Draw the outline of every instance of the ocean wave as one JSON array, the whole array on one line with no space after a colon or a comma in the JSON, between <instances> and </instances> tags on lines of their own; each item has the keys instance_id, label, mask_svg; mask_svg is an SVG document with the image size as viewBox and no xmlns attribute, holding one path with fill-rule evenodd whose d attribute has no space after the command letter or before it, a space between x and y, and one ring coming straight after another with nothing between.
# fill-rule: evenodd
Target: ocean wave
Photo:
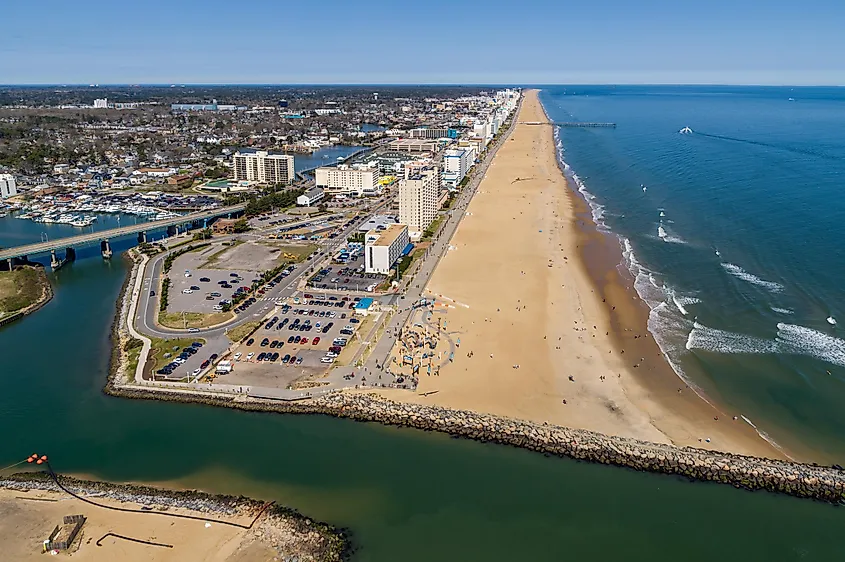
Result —
<instances>
[{"instance_id":1,"label":"ocean wave","mask_svg":"<svg viewBox=\"0 0 845 562\"><path fill-rule=\"evenodd\" d=\"M783 323L778 323L777 341L784 352L809 356L836 365L845 367L845 340L840 339L823 332L807 327Z\"/></svg>"},{"instance_id":2,"label":"ocean wave","mask_svg":"<svg viewBox=\"0 0 845 562\"><path fill-rule=\"evenodd\" d=\"M778 293L784 291L784 286L778 283L765 280L755 275L748 272L741 267L731 263L721 263L721 266L730 274L735 277L747 282L758 286L774 293Z\"/></svg>"},{"instance_id":3,"label":"ocean wave","mask_svg":"<svg viewBox=\"0 0 845 562\"><path fill-rule=\"evenodd\" d=\"M775 353L779 351L777 342L753 336L708 327L695 321L693 329L689 334L685 346L687 350L700 350L718 353L733 354L758 354Z\"/></svg>"},{"instance_id":4,"label":"ocean wave","mask_svg":"<svg viewBox=\"0 0 845 562\"><path fill-rule=\"evenodd\" d=\"M811 357L835 365L845 367L845 341L829 334L804 326L782 323L777 324L777 334L774 340L708 327L695 321L693 329L687 336L686 350L699 350L727 354L785 354Z\"/></svg>"}]
</instances>

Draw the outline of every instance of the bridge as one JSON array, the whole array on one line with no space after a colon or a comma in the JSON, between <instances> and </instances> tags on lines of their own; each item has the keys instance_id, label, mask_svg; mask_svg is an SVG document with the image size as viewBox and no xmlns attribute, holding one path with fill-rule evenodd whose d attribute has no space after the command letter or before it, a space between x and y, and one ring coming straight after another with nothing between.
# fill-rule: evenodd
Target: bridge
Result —
<instances>
[{"instance_id":1,"label":"bridge","mask_svg":"<svg viewBox=\"0 0 845 562\"><path fill-rule=\"evenodd\" d=\"M55 269L59 267L66 261L72 261L75 254L74 247L97 241L101 242L101 249L104 258L108 258L112 255L108 239L139 233L139 242L146 241L146 232L157 229L174 227L191 223L203 222L204 227L209 219L239 213L245 210L245 203L231 206L195 212L163 220L144 222L133 225L89 233L42 242L9 248L0 249L0 262L8 261L11 268L11 260L48 252L52 253L51 264ZM55 251L62 248L67 248L67 255L65 260L60 261L55 258Z\"/></svg>"},{"instance_id":2,"label":"bridge","mask_svg":"<svg viewBox=\"0 0 845 562\"><path fill-rule=\"evenodd\" d=\"M602 122L559 122L521 121L520 124L531 125L547 125L563 127L584 128L616 128L616 123Z\"/></svg>"}]
</instances>

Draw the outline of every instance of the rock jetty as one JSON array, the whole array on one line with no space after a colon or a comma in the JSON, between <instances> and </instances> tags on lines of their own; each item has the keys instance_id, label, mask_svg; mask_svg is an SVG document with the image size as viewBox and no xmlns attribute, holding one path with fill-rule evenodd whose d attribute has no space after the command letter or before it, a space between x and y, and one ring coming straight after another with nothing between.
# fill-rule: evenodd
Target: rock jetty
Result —
<instances>
[{"instance_id":1,"label":"rock jetty","mask_svg":"<svg viewBox=\"0 0 845 562\"><path fill-rule=\"evenodd\" d=\"M139 504L158 511L179 508L206 515L212 518L239 516L253 517L262 514L251 530L256 537L282 550L297 554L290 559L313 560L336 562L348 559L352 552L348 532L311 519L290 508L274 505L267 509L266 503L242 496L215 495L195 490L167 490L132 484L120 484L83 480L65 476L58 476L63 486L77 495L93 500L104 499ZM43 472L26 472L0 478L0 488L23 491L36 490L62 492L50 476Z\"/></svg>"},{"instance_id":2,"label":"rock jetty","mask_svg":"<svg viewBox=\"0 0 845 562\"><path fill-rule=\"evenodd\" d=\"M694 448L652 443L628 438L611 436L585 430L568 428L437 406L401 403L373 394L337 392L308 400L293 402L251 399L245 400L222 396L196 395L186 392L171 392L129 387L116 387L109 385L105 392L126 398L153 399L184 402L196 402L251 411L318 414L440 432L458 437L519 447L547 454L591 462L620 466L639 471L676 475L692 480L722 483L749 490L764 490L840 504L845 498L845 469L746 456Z\"/></svg>"}]
</instances>

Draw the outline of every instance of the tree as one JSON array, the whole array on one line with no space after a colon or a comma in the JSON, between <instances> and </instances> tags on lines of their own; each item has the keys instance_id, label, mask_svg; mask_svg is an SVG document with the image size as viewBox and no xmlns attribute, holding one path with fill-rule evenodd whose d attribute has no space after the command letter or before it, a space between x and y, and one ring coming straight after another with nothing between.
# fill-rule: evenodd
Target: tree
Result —
<instances>
[{"instance_id":1,"label":"tree","mask_svg":"<svg viewBox=\"0 0 845 562\"><path fill-rule=\"evenodd\" d=\"M243 218L236 221L233 226L233 231L236 233L242 233L248 231L250 228L248 224L246 219Z\"/></svg>"}]
</instances>

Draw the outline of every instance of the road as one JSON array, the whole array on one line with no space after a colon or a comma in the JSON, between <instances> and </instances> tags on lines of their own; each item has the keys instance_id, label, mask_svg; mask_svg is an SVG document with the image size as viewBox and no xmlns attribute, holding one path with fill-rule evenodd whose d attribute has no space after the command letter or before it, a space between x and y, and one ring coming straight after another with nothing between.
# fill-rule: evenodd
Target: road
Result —
<instances>
[{"instance_id":1,"label":"road","mask_svg":"<svg viewBox=\"0 0 845 562\"><path fill-rule=\"evenodd\" d=\"M473 173L472 178L468 184L462 191L448 212L448 217L434 239L412 279L407 282L407 289L396 303L400 311L392 318L365 365L369 376L378 372L378 366L386 366L397 333L407 323L413 312L413 305L418 302L440 260L446 253L452 238L466 212L468 206L499 149L504 145L517 124L517 117L521 108L522 99L514 111L511 124L506 132L500 137L500 141L491 149ZM336 369L341 376L362 370L351 367ZM331 379L337 380L333 369Z\"/></svg>"},{"instance_id":2,"label":"road","mask_svg":"<svg viewBox=\"0 0 845 562\"><path fill-rule=\"evenodd\" d=\"M275 306L274 302L290 297L298 290L298 286L308 270L319 267L333 255L352 233L356 230L363 220L357 219L339 235L324 242L321 248L321 253L298 265L294 271L279 284L269 290L252 305L229 322L222 325L190 332L183 329L174 329L161 326L157 323L159 308L160 282L165 258L172 252L165 252L150 259L144 270L144 276L133 321L135 329L146 336L160 339L175 338L191 338L204 339L206 343L201 352L193 356L179 368L179 373L191 373L200 366L201 362L215 352L219 356L229 349L232 342L226 335L227 331L244 323L264 319ZM366 208L365 216L382 208L389 202L383 202L373 208ZM214 239L220 241L231 240L236 236L227 236ZM282 226L290 226L311 221L309 219ZM151 290L156 292L155 296L150 295Z\"/></svg>"},{"instance_id":3,"label":"road","mask_svg":"<svg viewBox=\"0 0 845 562\"><path fill-rule=\"evenodd\" d=\"M156 221L142 222L134 225L58 239L10 248L0 250L0 260L3 260L42 253L57 249L77 246L92 242L96 242L106 239L111 239L127 235L166 227L243 211L245 207L244 203L232 206L186 214L175 218Z\"/></svg>"}]
</instances>

